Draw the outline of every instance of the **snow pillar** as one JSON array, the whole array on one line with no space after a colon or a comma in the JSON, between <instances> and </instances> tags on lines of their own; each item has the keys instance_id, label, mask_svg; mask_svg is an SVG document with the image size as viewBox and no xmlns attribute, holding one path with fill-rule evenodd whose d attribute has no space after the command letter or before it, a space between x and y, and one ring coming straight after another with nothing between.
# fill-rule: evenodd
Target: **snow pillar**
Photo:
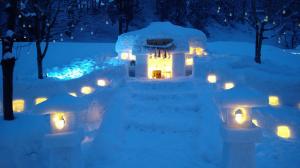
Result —
<instances>
[{"instance_id":1,"label":"snow pillar","mask_svg":"<svg viewBox=\"0 0 300 168\"><path fill-rule=\"evenodd\" d=\"M254 168L256 167L255 156L255 143L258 142L262 135L261 136L261 131L259 127L247 128L240 129L234 128L229 128L225 126L226 127L222 130L224 143L223 144L223 164L222 164L224 168Z\"/></svg>"},{"instance_id":2,"label":"snow pillar","mask_svg":"<svg viewBox=\"0 0 300 168\"><path fill-rule=\"evenodd\" d=\"M186 57L182 56L182 54L175 54L174 52L173 57L173 77L176 77L185 76L185 58Z\"/></svg>"},{"instance_id":3,"label":"snow pillar","mask_svg":"<svg viewBox=\"0 0 300 168\"><path fill-rule=\"evenodd\" d=\"M80 134L76 132L69 132L67 133L49 134L45 136L44 146L49 149L49 168L83 168L82 154L81 151L81 142L82 138L81 134Z\"/></svg>"},{"instance_id":4,"label":"snow pillar","mask_svg":"<svg viewBox=\"0 0 300 168\"><path fill-rule=\"evenodd\" d=\"M206 80L207 75L209 70L208 64L209 62L209 58L206 56L198 57L200 56L194 56L193 59L194 64L193 67L193 77L197 79Z\"/></svg>"},{"instance_id":5,"label":"snow pillar","mask_svg":"<svg viewBox=\"0 0 300 168\"><path fill-rule=\"evenodd\" d=\"M135 73L136 77L147 77L147 57L148 59L147 55L142 55L144 56L138 56L136 60L136 64Z\"/></svg>"}]
</instances>

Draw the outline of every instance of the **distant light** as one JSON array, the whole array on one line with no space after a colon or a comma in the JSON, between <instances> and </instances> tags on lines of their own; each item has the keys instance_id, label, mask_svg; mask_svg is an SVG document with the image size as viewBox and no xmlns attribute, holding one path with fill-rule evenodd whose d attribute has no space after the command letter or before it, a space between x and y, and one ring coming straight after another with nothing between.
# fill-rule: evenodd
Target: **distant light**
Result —
<instances>
[{"instance_id":1,"label":"distant light","mask_svg":"<svg viewBox=\"0 0 300 168\"><path fill-rule=\"evenodd\" d=\"M279 97L275 96L269 96L269 105L272 106L279 106L280 104Z\"/></svg>"},{"instance_id":2,"label":"distant light","mask_svg":"<svg viewBox=\"0 0 300 168\"><path fill-rule=\"evenodd\" d=\"M46 97L39 97L35 99L35 105L37 105L41 103L46 101L48 98Z\"/></svg>"},{"instance_id":3,"label":"distant light","mask_svg":"<svg viewBox=\"0 0 300 168\"><path fill-rule=\"evenodd\" d=\"M279 136L279 137L287 139L291 137L291 131L289 127L285 125L281 125L277 126L277 136Z\"/></svg>"},{"instance_id":4,"label":"distant light","mask_svg":"<svg viewBox=\"0 0 300 168\"><path fill-rule=\"evenodd\" d=\"M68 94L74 97L77 97L77 94L74 92L69 92Z\"/></svg>"},{"instance_id":5,"label":"distant light","mask_svg":"<svg viewBox=\"0 0 300 168\"><path fill-rule=\"evenodd\" d=\"M25 108L25 100L21 99L15 99L17 100L13 100L13 111L16 112L23 112Z\"/></svg>"},{"instance_id":6,"label":"distant light","mask_svg":"<svg viewBox=\"0 0 300 168\"><path fill-rule=\"evenodd\" d=\"M256 119L252 119L252 122L255 126L260 127L258 121Z\"/></svg>"},{"instance_id":7,"label":"distant light","mask_svg":"<svg viewBox=\"0 0 300 168\"><path fill-rule=\"evenodd\" d=\"M107 86L108 84L107 80L103 79L99 79L98 81L97 79L97 85L103 87Z\"/></svg>"},{"instance_id":8,"label":"distant light","mask_svg":"<svg viewBox=\"0 0 300 168\"><path fill-rule=\"evenodd\" d=\"M81 89L81 93L86 95L91 94L94 90L92 87L88 86L83 86Z\"/></svg>"},{"instance_id":9,"label":"distant light","mask_svg":"<svg viewBox=\"0 0 300 168\"><path fill-rule=\"evenodd\" d=\"M224 85L224 89L227 90L231 89L235 87L235 84L232 82L226 82Z\"/></svg>"},{"instance_id":10,"label":"distant light","mask_svg":"<svg viewBox=\"0 0 300 168\"><path fill-rule=\"evenodd\" d=\"M217 81L217 76L214 74L209 74L207 77L207 81L210 83L216 83Z\"/></svg>"},{"instance_id":11,"label":"distant light","mask_svg":"<svg viewBox=\"0 0 300 168\"><path fill-rule=\"evenodd\" d=\"M282 14L286 14L286 10L284 10L283 9Z\"/></svg>"}]
</instances>

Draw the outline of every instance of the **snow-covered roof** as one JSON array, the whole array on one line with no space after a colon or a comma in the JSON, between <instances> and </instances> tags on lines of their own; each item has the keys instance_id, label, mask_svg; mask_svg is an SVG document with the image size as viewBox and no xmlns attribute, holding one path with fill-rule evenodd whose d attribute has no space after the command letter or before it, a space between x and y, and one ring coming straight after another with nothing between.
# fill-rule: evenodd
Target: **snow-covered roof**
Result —
<instances>
[{"instance_id":1,"label":"snow-covered roof","mask_svg":"<svg viewBox=\"0 0 300 168\"><path fill-rule=\"evenodd\" d=\"M147 44L147 40L152 39L173 39L173 43L175 47L173 51L185 52L189 51L189 46L205 48L205 44L207 39L205 35L202 31L195 29L189 28L185 28L180 26L174 25L169 22L152 22L149 26L142 29L126 33L119 36L115 48L117 53L128 51L132 51L133 54L138 53L142 53L147 52L147 48L145 47Z\"/></svg>"}]
</instances>

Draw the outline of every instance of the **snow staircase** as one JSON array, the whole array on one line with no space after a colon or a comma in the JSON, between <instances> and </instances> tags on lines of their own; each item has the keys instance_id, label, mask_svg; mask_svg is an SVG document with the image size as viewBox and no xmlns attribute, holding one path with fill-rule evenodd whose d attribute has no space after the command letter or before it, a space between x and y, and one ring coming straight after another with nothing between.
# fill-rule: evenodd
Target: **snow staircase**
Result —
<instances>
[{"instance_id":1,"label":"snow staircase","mask_svg":"<svg viewBox=\"0 0 300 168\"><path fill-rule=\"evenodd\" d=\"M124 135L123 152L122 163L123 167L173 167L194 167L199 159L197 153L198 138L201 126L201 108L199 104L198 93L195 89L194 84L190 79L184 80L152 81L144 81L140 80L128 81L127 85L128 93L127 107L124 111L125 128Z\"/></svg>"}]
</instances>

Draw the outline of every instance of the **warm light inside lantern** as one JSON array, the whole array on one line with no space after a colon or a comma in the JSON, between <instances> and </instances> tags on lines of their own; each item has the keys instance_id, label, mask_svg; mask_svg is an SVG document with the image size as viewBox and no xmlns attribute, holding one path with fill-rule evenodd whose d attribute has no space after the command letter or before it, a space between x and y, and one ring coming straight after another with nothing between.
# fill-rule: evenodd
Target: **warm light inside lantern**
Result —
<instances>
[{"instance_id":1,"label":"warm light inside lantern","mask_svg":"<svg viewBox=\"0 0 300 168\"><path fill-rule=\"evenodd\" d=\"M15 99L17 100L13 100L13 111L16 112L23 112L25 108L25 100L21 99Z\"/></svg>"},{"instance_id":2,"label":"warm light inside lantern","mask_svg":"<svg viewBox=\"0 0 300 168\"><path fill-rule=\"evenodd\" d=\"M83 94L87 94L86 95L90 94L95 90L91 87L89 86L83 86L81 89L81 93Z\"/></svg>"},{"instance_id":3,"label":"warm light inside lantern","mask_svg":"<svg viewBox=\"0 0 300 168\"><path fill-rule=\"evenodd\" d=\"M168 79L173 77L173 57L171 53L166 52L162 52L159 54L150 54L148 55L147 64L147 75L149 79Z\"/></svg>"},{"instance_id":4,"label":"warm light inside lantern","mask_svg":"<svg viewBox=\"0 0 300 168\"><path fill-rule=\"evenodd\" d=\"M214 74L209 74L207 77L207 81L210 83L216 83L217 81L217 76Z\"/></svg>"},{"instance_id":5,"label":"warm light inside lantern","mask_svg":"<svg viewBox=\"0 0 300 168\"><path fill-rule=\"evenodd\" d=\"M52 114L52 118L53 126L56 128L54 129L60 130L64 129L66 125L66 117L63 112L56 112Z\"/></svg>"},{"instance_id":6,"label":"warm light inside lantern","mask_svg":"<svg viewBox=\"0 0 300 168\"><path fill-rule=\"evenodd\" d=\"M136 60L136 56L134 55L132 55L132 51L127 51L129 52L125 52L121 53L121 59L124 60L131 60L129 61L133 60Z\"/></svg>"},{"instance_id":7,"label":"warm light inside lantern","mask_svg":"<svg viewBox=\"0 0 300 168\"><path fill-rule=\"evenodd\" d=\"M246 118L244 112L243 113L242 109L237 109L239 110L236 110L234 114L235 120L238 124L243 124L245 122Z\"/></svg>"},{"instance_id":8,"label":"warm light inside lantern","mask_svg":"<svg viewBox=\"0 0 300 168\"><path fill-rule=\"evenodd\" d=\"M103 87L107 86L108 84L107 80L103 79L99 79L98 81L97 79L97 85Z\"/></svg>"},{"instance_id":9,"label":"warm light inside lantern","mask_svg":"<svg viewBox=\"0 0 300 168\"><path fill-rule=\"evenodd\" d=\"M255 126L260 127L258 121L256 119L252 119L252 122Z\"/></svg>"},{"instance_id":10,"label":"warm light inside lantern","mask_svg":"<svg viewBox=\"0 0 300 168\"><path fill-rule=\"evenodd\" d=\"M188 66L192 66L193 64L193 57L186 57L185 61L185 65Z\"/></svg>"},{"instance_id":11,"label":"warm light inside lantern","mask_svg":"<svg viewBox=\"0 0 300 168\"><path fill-rule=\"evenodd\" d=\"M74 97L77 97L77 93L73 92L69 92L68 94Z\"/></svg>"},{"instance_id":12,"label":"warm light inside lantern","mask_svg":"<svg viewBox=\"0 0 300 168\"><path fill-rule=\"evenodd\" d=\"M277 96L269 96L269 105L274 106L279 106L280 104L279 97Z\"/></svg>"},{"instance_id":13,"label":"warm light inside lantern","mask_svg":"<svg viewBox=\"0 0 300 168\"><path fill-rule=\"evenodd\" d=\"M199 47L189 47L189 54L192 55L196 55L200 56L204 55L204 49Z\"/></svg>"},{"instance_id":14,"label":"warm light inside lantern","mask_svg":"<svg viewBox=\"0 0 300 168\"><path fill-rule=\"evenodd\" d=\"M37 105L41 103L46 101L48 98L46 97L39 97L35 99L35 105Z\"/></svg>"},{"instance_id":15,"label":"warm light inside lantern","mask_svg":"<svg viewBox=\"0 0 300 168\"><path fill-rule=\"evenodd\" d=\"M235 84L232 82L226 82L224 85L224 89L227 90L231 89L235 87Z\"/></svg>"},{"instance_id":16,"label":"warm light inside lantern","mask_svg":"<svg viewBox=\"0 0 300 168\"><path fill-rule=\"evenodd\" d=\"M285 125L281 125L277 126L277 135L282 138L285 138L286 139L291 137L291 131L289 127Z\"/></svg>"}]
</instances>

